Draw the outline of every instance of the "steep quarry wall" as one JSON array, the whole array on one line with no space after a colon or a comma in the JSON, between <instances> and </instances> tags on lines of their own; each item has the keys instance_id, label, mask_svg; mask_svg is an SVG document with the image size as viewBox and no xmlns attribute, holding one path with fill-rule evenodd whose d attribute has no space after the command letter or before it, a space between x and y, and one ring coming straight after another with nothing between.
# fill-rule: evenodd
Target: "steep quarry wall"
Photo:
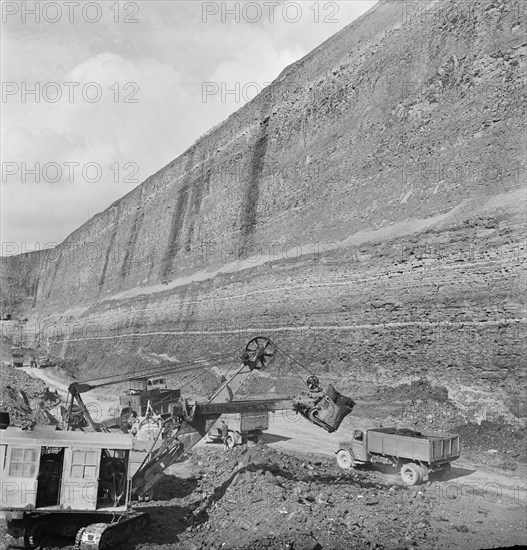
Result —
<instances>
[{"instance_id":1,"label":"steep quarry wall","mask_svg":"<svg viewBox=\"0 0 527 550\"><path fill-rule=\"evenodd\" d=\"M55 355L74 359L84 376L130 368L168 357L182 359L231 351L255 333L267 333L323 375L350 389L355 384L395 383L419 375L447 385L457 400L498 400L505 413L526 414L520 406L525 379L525 309L522 288L525 283L525 123L526 27L524 2L504 1L459 2L442 0L426 2L385 1L286 70L267 89L144 183L73 233L57 249L3 259L1 269L2 285L13 307L43 337L50 337ZM260 384L270 388L288 377L276 370Z\"/></svg>"}]
</instances>

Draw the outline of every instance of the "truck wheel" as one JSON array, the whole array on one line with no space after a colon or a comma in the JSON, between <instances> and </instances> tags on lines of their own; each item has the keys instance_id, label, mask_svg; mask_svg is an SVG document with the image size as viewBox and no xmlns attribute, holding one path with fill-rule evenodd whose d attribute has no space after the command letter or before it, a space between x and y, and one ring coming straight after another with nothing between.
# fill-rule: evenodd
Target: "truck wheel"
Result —
<instances>
[{"instance_id":1,"label":"truck wheel","mask_svg":"<svg viewBox=\"0 0 527 550\"><path fill-rule=\"evenodd\" d=\"M226 437L226 443L229 449L230 449L234 448L235 444L234 438L230 435Z\"/></svg>"},{"instance_id":2,"label":"truck wheel","mask_svg":"<svg viewBox=\"0 0 527 550\"><path fill-rule=\"evenodd\" d=\"M338 465L341 469L348 470L352 468L354 463L354 457L352 452L346 449L342 449L338 451L336 459Z\"/></svg>"},{"instance_id":3,"label":"truck wheel","mask_svg":"<svg viewBox=\"0 0 527 550\"><path fill-rule=\"evenodd\" d=\"M410 486L415 485L420 483L422 479L422 475L421 468L417 465L413 463L407 463L402 466L400 473L402 479L404 483Z\"/></svg>"},{"instance_id":4,"label":"truck wheel","mask_svg":"<svg viewBox=\"0 0 527 550\"><path fill-rule=\"evenodd\" d=\"M148 502L153 499L153 489L149 489L151 490L145 492L138 496L138 501L143 502Z\"/></svg>"}]
</instances>

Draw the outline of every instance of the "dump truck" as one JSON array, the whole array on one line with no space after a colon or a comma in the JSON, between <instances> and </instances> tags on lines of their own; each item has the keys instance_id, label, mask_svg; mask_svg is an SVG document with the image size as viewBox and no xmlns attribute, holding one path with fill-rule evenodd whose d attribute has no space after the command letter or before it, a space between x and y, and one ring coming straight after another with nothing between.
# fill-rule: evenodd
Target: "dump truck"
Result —
<instances>
[{"instance_id":1,"label":"dump truck","mask_svg":"<svg viewBox=\"0 0 527 550\"><path fill-rule=\"evenodd\" d=\"M228 427L228 434L226 440L228 447L232 448L236 445L240 445L248 441L258 442L261 433L269 428L269 410L262 411L256 410L246 410L234 415L226 414L222 415L221 420L225 421ZM213 443L222 442L222 436L221 427L218 425L211 429L208 435L208 441Z\"/></svg>"},{"instance_id":2,"label":"dump truck","mask_svg":"<svg viewBox=\"0 0 527 550\"><path fill-rule=\"evenodd\" d=\"M12 366L15 367L20 367L20 368L24 366L24 354L21 348L17 347L13 347L11 351L12 361Z\"/></svg>"},{"instance_id":3,"label":"dump truck","mask_svg":"<svg viewBox=\"0 0 527 550\"><path fill-rule=\"evenodd\" d=\"M420 432L403 428L388 427L365 430L357 429L353 431L352 440L339 441L339 449L336 453L337 464L343 469L350 469L357 466L373 463L391 464L399 470L403 482L409 485L415 485L428 478L430 473L437 472L444 474L450 471L451 463L460 456L460 437L456 434L448 434L436 432Z\"/></svg>"},{"instance_id":4,"label":"dump truck","mask_svg":"<svg viewBox=\"0 0 527 550\"><path fill-rule=\"evenodd\" d=\"M55 364L49 356L45 355L43 356L39 356L37 359L37 367L40 368L44 368L51 367L55 366Z\"/></svg>"}]
</instances>

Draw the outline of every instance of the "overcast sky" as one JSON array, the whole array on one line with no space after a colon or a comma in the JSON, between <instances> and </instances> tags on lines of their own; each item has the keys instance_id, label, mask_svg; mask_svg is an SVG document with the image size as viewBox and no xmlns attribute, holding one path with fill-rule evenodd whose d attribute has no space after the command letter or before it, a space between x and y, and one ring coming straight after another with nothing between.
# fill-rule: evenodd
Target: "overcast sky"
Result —
<instances>
[{"instance_id":1,"label":"overcast sky","mask_svg":"<svg viewBox=\"0 0 527 550\"><path fill-rule=\"evenodd\" d=\"M376 1L220 2L143 0L134 2L41 2L33 14L34 2L2 2L2 169L1 238L3 255L52 245L63 241L72 231L185 151L198 137L251 99L286 67L371 8Z\"/></svg>"}]
</instances>

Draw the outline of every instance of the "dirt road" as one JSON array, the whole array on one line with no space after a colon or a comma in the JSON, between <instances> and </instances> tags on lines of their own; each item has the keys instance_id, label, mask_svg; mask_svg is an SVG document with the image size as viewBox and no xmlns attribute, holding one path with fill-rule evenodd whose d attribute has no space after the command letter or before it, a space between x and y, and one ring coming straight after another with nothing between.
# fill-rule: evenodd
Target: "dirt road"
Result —
<instances>
[{"instance_id":1,"label":"dirt road","mask_svg":"<svg viewBox=\"0 0 527 550\"><path fill-rule=\"evenodd\" d=\"M118 418L119 410L119 404L118 399L114 400L109 400L105 399L95 391L82 394L82 398L92 418L96 422L104 422L113 421ZM61 381L48 374L45 370L31 367L20 368L31 376L39 379L46 383L51 389L55 389L66 402L68 396L68 384Z\"/></svg>"},{"instance_id":2,"label":"dirt road","mask_svg":"<svg viewBox=\"0 0 527 550\"><path fill-rule=\"evenodd\" d=\"M40 379L50 386L50 388L56 389L61 396L65 399L68 393L68 386L65 384L47 375L42 369L31 367L26 366L19 369L22 370L31 376Z\"/></svg>"},{"instance_id":3,"label":"dirt road","mask_svg":"<svg viewBox=\"0 0 527 550\"><path fill-rule=\"evenodd\" d=\"M339 447L339 440L351 439L354 428L366 429L375 427L374 423L365 418L349 416L337 432L330 434L313 426L302 418L284 410L282 413L276 413L270 419L270 426L268 432L262 437L265 443L285 451L291 451L303 453L310 453L327 456L334 456ZM499 471L475 464L461 458L455 463L448 481L453 487L455 483L467 493L471 492L486 494L489 501L498 499L511 500L527 503L527 480L524 472L518 473ZM397 474L392 474L396 484L401 481ZM389 475L384 471L382 475Z\"/></svg>"}]
</instances>

